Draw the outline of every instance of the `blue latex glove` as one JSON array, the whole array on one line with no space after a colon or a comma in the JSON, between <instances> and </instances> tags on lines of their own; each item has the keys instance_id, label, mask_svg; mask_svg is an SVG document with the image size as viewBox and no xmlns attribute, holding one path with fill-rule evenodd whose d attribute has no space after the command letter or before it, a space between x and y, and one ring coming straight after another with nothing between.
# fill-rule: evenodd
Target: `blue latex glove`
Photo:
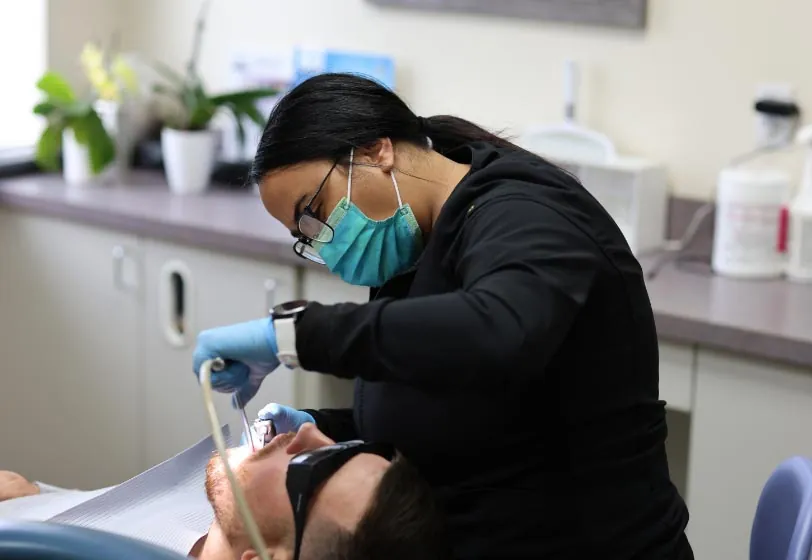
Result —
<instances>
[{"instance_id":1,"label":"blue latex glove","mask_svg":"<svg viewBox=\"0 0 812 560\"><path fill-rule=\"evenodd\" d=\"M204 361L219 357L226 361L226 367L221 371L212 373L211 380L213 389L219 392L235 392L231 403L237 408L244 407L257 392L264 378L280 365L274 328L270 318L261 319L207 330L200 333L193 357L193 369L199 380L200 368Z\"/></svg>"},{"instance_id":2,"label":"blue latex glove","mask_svg":"<svg viewBox=\"0 0 812 560\"><path fill-rule=\"evenodd\" d=\"M260 410L257 417L262 420L272 420L277 433L297 432L300 427L306 423L311 423L316 424L315 420L309 413L302 411L276 403L270 403Z\"/></svg>"}]
</instances>

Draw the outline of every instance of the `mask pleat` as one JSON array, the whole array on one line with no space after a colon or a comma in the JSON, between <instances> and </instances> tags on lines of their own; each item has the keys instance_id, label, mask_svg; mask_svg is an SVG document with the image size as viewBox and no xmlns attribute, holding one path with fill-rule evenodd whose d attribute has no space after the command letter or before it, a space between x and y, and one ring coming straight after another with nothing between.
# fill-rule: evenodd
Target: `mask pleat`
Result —
<instances>
[{"instance_id":1,"label":"mask pleat","mask_svg":"<svg viewBox=\"0 0 812 560\"><path fill-rule=\"evenodd\" d=\"M336 216L333 226L335 231L333 241L320 247L319 253L330 271L338 275L348 283L366 286L380 286L388 280L413 264L422 246L421 234L410 208L400 209L390 218L380 222L369 219L354 203L349 203L346 208L346 212Z\"/></svg>"}]
</instances>

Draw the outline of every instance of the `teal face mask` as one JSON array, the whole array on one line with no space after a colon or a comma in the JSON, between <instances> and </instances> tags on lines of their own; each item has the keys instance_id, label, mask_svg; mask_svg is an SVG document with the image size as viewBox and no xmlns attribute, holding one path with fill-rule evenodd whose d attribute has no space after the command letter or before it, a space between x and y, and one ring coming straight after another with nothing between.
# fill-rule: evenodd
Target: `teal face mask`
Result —
<instances>
[{"instance_id":1,"label":"teal face mask","mask_svg":"<svg viewBox=\"0 0 812 560\"><path fill-rule=\"evenodd\" d=\"M379 287L398 274L413 266L422 250L422 235L415 217L410 207L402 203L395 175L390 173L397 196L399 207L393 215L385 220L377 221L366 216L351 200L353 157L354 151L351 150L349 167L347 196L341 199L326 222L335 232L330 243L313 243L328 269L348 283L362 286Z\"/></svg>"}]
</instances>

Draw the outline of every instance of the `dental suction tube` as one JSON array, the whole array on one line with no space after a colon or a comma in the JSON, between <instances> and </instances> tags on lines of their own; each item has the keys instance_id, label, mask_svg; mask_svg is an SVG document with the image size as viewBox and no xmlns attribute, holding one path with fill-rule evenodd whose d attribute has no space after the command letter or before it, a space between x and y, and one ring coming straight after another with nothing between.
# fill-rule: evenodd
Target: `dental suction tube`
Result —
<instances>
[{"instance_id":1,"label":"dental suction tube","mask_svg":"<svg viewBox=\"0 0 812 560\"><path fill-rule=\"evenodd\" d=\"M210 422L213 439L231 487L234 498L251 542L261 560L270 560L264 540L261 535L259 528L251 512L244 494L228 461L225 439L221 430L213 400L213 393L211 385L211 374L214 366L220 371L226 365L219 357L214 360L208 360L203 363L200 369L200 381L203 393L203 398L207 413Z\"/></svg>"}]
</instances>

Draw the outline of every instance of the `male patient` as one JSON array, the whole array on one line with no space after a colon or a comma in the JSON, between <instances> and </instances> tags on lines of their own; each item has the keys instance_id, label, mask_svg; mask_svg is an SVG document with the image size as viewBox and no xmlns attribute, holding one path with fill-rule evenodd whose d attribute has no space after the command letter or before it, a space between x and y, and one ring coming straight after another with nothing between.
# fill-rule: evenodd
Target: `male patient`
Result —
<instances>
[{"instance_id":1,"label":"male patient","mask_svg":"<svg viewBox=\"0 0 812 560\"><path fill-rule=\"evenodd\" d=\"M391 461L377 454L361 452L351 457L314 489L309 502L299 557L303 560L328 558L347 559L431 559L448 557L441 514L435 506L430 488L401 456L397 456ZM278 435L262 449L255 452L244 446L229 450L229 463L235 471L259 526L270 555L275 559L292 559L294 555L295 527L293 511L286 486L288 466L295 457L319 450L326 453L335 443L311 424L304 424L298 432ZM206 492L216 517L207 534L189 554L205 560L231 559L250 560L258 557L246 533L219 457L213 457L208 464L206 475ZM39 489L19 475L3 471L0 475L0 501L37 493Z\"/></svg>"}]
</instances>

